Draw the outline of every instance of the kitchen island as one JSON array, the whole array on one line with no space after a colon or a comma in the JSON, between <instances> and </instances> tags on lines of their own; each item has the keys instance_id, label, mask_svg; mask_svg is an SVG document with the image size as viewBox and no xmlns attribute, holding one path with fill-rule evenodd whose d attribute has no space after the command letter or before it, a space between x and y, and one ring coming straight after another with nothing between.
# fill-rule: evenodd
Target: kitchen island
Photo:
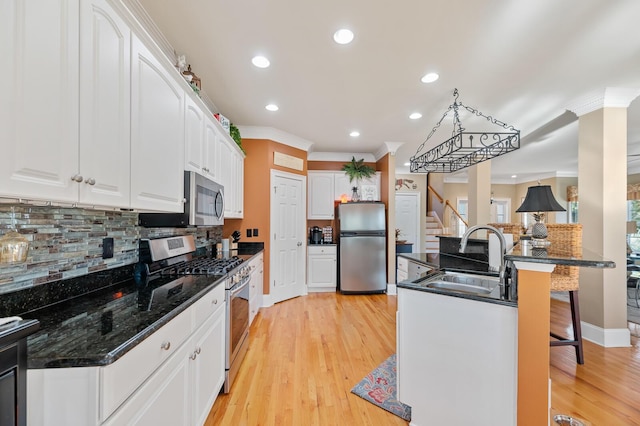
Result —
<instances>
[{"instance_id":1,"label":"kitchen island","mask_svg":"<svg viewBox=\"0 0 640 426\"><path fill-rule=\"evenodd\" d=\"M398 395L400 400L412 406L412 424L417 426L430 424L531 425L549 424L549 338L550 316L549 312L550 274L556 264L584 267L609 268L616 264L584 249L581 255L567 256L562 247L548 247L545 251L533 247L530 242L520 242L504 256L513 267L512 284L516 290L501 303L488 299L484 300L476 296L439 288L431 288L408 282L398 283ZM413 255L410 259L434 266L440 266L438 255ZM486 407L495 407L496 398L502 402L499 411L489 412ZM512 395L499 393L506 388Z\"/></svg>"}]
</instances>

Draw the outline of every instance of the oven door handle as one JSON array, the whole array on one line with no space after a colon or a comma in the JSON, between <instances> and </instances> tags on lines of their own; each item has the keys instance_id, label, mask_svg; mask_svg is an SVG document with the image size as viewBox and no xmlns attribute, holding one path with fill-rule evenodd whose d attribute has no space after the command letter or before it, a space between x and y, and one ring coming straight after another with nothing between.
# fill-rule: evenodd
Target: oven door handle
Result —
<instances>
[{"instance_id":1,"label":"oven door handle","mask_svg":"<svg viewBox=\"0 0 640 426\"><path fill-rule=\"evenodd\" d=\"M250 280L247 279L242 282L238 283L239 284L235 286L230 289L230 296L232 297L234 296L243 290L249 284Z\"/></svg>"}]
</instances>

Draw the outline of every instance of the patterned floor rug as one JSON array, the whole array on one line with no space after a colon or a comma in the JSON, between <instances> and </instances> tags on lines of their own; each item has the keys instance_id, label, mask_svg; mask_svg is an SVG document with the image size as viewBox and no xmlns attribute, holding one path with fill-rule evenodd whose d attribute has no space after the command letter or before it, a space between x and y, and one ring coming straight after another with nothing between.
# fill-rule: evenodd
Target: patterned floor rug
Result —
<instances>
[{"instance_id":1,"label":"patterned floor rug","mask_svg":"<svg viewBox=\"0 0 640 426\"><path fill-rule=\"evenodd\" d=\"M398 416L407 421L411 421L411 407L407 406L396 399L396 354L392 355L351 389L351 392L372 403Z\"/></svg>"}]
</instances>

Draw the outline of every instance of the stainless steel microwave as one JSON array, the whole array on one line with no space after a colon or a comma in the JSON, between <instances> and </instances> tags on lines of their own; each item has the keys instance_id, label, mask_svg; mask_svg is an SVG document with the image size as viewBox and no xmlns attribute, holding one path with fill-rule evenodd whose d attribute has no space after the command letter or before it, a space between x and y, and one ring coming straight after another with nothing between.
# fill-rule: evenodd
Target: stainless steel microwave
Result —
<instances>
[{"instance_id":1,"label":"stainless steel microwave","mask_svg":"<svg viewBox=\"0 0 640 426\"><path fill-rule=\"evenodd\" d=\"M223 225L224 221L224 191L223 186L195 172L189 171L184 171L184 194L185 200L183 213L140 213L138 222L140 226L149 227L176 227L199 226L210 226Z\"/></svg>"}]
</instances>

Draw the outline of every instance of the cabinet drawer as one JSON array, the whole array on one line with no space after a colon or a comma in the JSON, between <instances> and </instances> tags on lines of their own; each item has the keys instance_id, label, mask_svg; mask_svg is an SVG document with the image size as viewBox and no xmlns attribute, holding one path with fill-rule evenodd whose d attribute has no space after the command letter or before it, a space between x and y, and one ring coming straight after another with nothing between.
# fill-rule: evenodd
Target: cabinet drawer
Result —
<instances>
[{"instance_id":1,"label":"cabinet drawer","mask_svg":"<svg viewBox=\"0 0 640 426\"><path fill-rule=\"evenodd\" d=\"M406 273L408 273L408 268L409 260L406 258L398 256L397 259L397 267L398 271L403 271Z\"/></svg>"},{"instance_id":2,"label":"cabinet drawer","mask_svg":"<svg viewBox=\"0 0 640 426\"><path fill-rule=\"evenodd\" d=\"M337 255L337 246L333 245L309 245L308 248L308 254L311 255L319 255L323 254L328 255Z\"/></svg>"},{"instance_id":3,"label":"cabinet drawer","mask_svg":"<svg viewBox=\"0 0 640 426\"><path fill-rule=\"evenodd\" d=\"M194 323L193 332L211 315L219 309L224 307L225 301L225 289L224 282L220 282L217 286L210 291L194 304Z\"/></svg>"},{"instance_id":4,"label":"cabinet drawer","mask_svg":"<svg viewBox=\"0 0 640 426\"><path fill-rule=\"evenodd\" d=\"M151 335L114 363L101 369L101 393L100 416L101 421L106 420L153 372L157 368L174 353L191 333L191 323L192 309L187 309Z\"/></svg>"},{"instance_id":5,"label":"cabinet drawer","mask_svg":"<svg viewBox=\"0 0 640 426\"><path fill-rule=\"evenodd\" d=\"M399 283L407 280L408 279L408 275L407 272L400 270L398 270L397 273L397 278L396 276L397 283Z\"/></svg>"}]
</instances>

